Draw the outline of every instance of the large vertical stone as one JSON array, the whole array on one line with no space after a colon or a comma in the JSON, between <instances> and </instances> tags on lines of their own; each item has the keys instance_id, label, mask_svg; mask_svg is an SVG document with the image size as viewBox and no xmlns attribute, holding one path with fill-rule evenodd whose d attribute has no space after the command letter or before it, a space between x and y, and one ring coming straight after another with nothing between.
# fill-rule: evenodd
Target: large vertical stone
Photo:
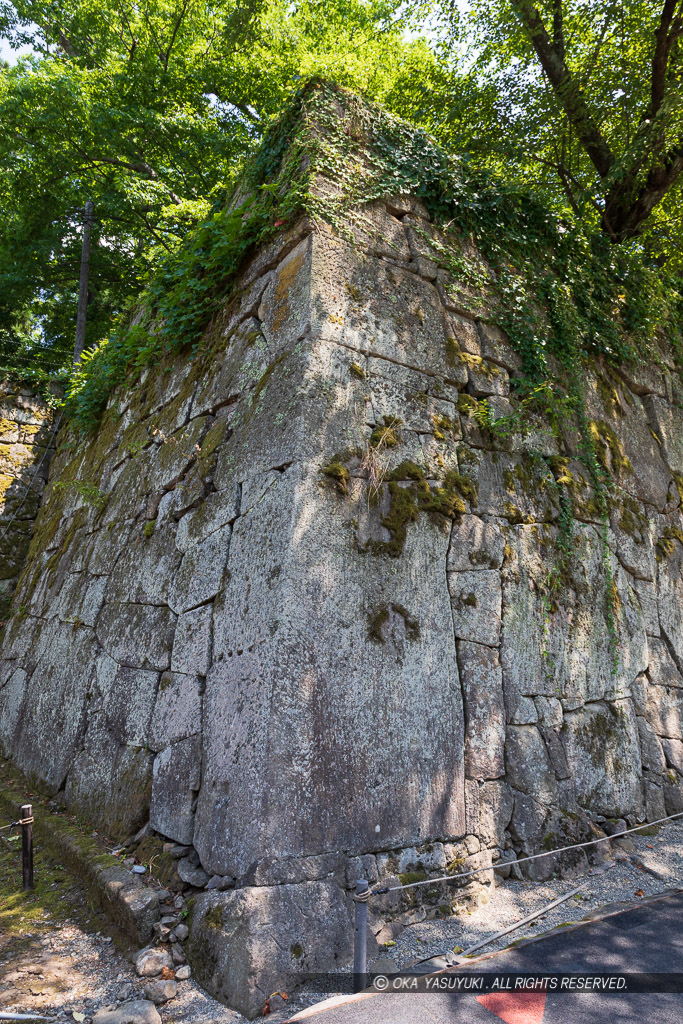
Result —
<instances>
[{"instance_id":1,"label":"large vertical stone","mask_svg":"<svg viewBox=\"0 0 683 1024\"><path fill-rule=\"evenodd\" d=\"M466 727L465 750L465 771L468 778L480 780L501 778L505 773L504 745L505 741L505 711L502 687L502 675L496 650L482 645L460 641L457 645L458 662L463 690Z\"/></svg>"},{"instance_id":2,"label":"large vertical stone","mask_svg":"<svg viewBox=\"0 0 683 1024\"><path fill-rule=\"evenodd\" d=\"M205 778L200 795L195 836L204 866L215 873L241 875L267 851L273 857L305 856L333 849L361 852L464 834L462 709L448 594L443 584L448 534L426 521L408 534L403 554L397 561L352 551L344 525L344 508L332 491L321 490L317 477L293 467L283 472L236 523L231 544L229 584L214 614L214 664L207 678L203 733Z\"/></svg>"}]
</instances>

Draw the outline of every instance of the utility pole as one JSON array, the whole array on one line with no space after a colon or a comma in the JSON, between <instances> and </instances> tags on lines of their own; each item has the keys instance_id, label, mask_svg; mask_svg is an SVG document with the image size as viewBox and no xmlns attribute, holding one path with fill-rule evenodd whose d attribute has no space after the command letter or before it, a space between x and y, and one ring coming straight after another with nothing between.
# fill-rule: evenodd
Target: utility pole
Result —
<instances>
[{"instance_id":1,"label":"utility pole","mask_svg":"<svg viewBox=\"0 0 683 1024\"><path fill-rule=\"evenodd\" d=\"M88 200L85 205L85 213L83 227L82 252L80 270L79 292L74 357L74 366L79 364L85 343L86 316L88 299L88 285L93 207L92 201Z\"/></svg>"}]
</instances>

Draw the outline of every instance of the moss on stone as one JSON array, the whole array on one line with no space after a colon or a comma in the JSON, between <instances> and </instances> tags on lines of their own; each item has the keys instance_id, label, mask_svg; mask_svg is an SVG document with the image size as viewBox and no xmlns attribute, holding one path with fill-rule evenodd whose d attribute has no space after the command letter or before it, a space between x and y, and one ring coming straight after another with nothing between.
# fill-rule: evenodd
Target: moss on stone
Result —
<instances>
[{"instance_id":1,"label":"moss on stone","mask_svg":"<svg viewBox=\"0 0 683 1024\"><path fill-rule=\"evenodd\" d=\"M432 414L431 419L433 426L433 434L436 440L446 440L446 435L454 432L454 424L452 418L445 414Z\"/></svg>"},{"instance_id":2,"label":"moss on stone","mask_svg":"<svg viewBox=\"0 0 683 1024\"><path fill-rule=\"evenodd\" d=\"M428 876L425 871L410 871L408 872L400 873L398 877L402 886L409 885L419 882L426 881Z\"/></svg>"},{"instance_id":3,"label":"moss on stone","mask_svg":"<svg viewBox=\"0 0 683 1024\"><path fill-rule=\"evenodd\" d=\"M339 494L344 495L348 495L348 486L350 478L350 474L349 469L343 464L343 454L336 454L328 464L322 467L321 473Z\"/></svg>"},{"instance_id":4,"label":"moss on stone","mask_svg":"<svg viewBox=\"0 0 683 1024\"><path fill-rule=\"evenodd\" d=\"M227 431L227 424L226 420L222 419L214 423L208 431L201 445L198 457L198 466L200 474L203 479L207 479L212 476L216 466L218 449L225 439Z\"/></svg>"},{"instance_id":5,"label":"moss on stone","mask_svg":"<svg viewBox=\"0 0 683 1024\"><path fill-rule=\"evenodd\" d=\"M217 931L223 927L224 923L224 917L223 908L221 904L216 904L205 912L202 922L206 928Z\"/></svg>"},{"instance_id":6,"label":"moss on stone","mask_svg":"<svg viewBox=\"0 0 683 1024\"><path fill-rule=\"evenodd\" d=\"M369 639L376 643L384 643L386 638L383 631L390 619L390 615L392 611L403 618L405 627L406 639L412 641L419 639L420 633L419 623L403 605L391 602L393 603L382 605L367 615L367 634Z\"/></svg>"},{"instance_id":7,"label":"moss on stone","mask_svg":"<svg viewBox=\"0 0 683 1024\"><path fill-rule=\"evenodd\" d=\"M632 464L625 453L622 443L612 428L605 421L589 421L588 425L590 434L595 446L596 457L604 470L616 474L633 472Z\"/></svg>"},{"instance_id":8,"label":"moss on stone","mask_svg":"<svg viewBox=\"0 0 683 1024\"><path fill-rule=\"evenodd\" d=\"M676 541L683 546L683 532L680 528L672 526L667 526L656 543L656 559L658 562L673 555L676 548Z\"/></svg>"},{"instance_id":9,"label":"moss on stone","mask_svg":"<svg viewBox=\"0 0 683 1024\"><path fill-rule=\"evenodd\" d=\"M290 355L290 351L284 351L274 360L268 365L258 381L253 391L246 419L248 421L251 417L256 409L261 395L267 387L276 368L281 363Z\"/></svg>"},{"instance_id":10,"label":"moss on stone","mask_svg":"<svg viewBox=\"0 0 683 1024\"><path fill-rule=\"evenodd\" d=\"M365 379L366 375L362 367L358 363L352 362L349 368L351 375L359 379Z\"/></svg>"},{"instance_id":11,"label":"moss on stone","mask_svg":"<svg viewBox=\"0 0 683 1024\"><path fill-rule=\"evenodd\" d=\"M156 524L155 520L148 520L143 529L143 534L146 539L150 539L154 533Z\"/></svg>"},{"instance_id":12,"label":"moss on stone","mask_svg":"<svg viewBox=\"0 0 683 1024\"><path fill-rule=\"evenodd\" d=\"M458 397L457 406L459 413L468 417L474 416L479 407L479 403L477 399L463 392L461 392Z\"/></svg>"},{"instance_id":13,"label":"moss on stone","mask_svg":"<svg viewBox=\"0 0 683 1024\"><path fill-rule=\"evenodd\" d=\"M383 416L381 424L376 425L370 436L369 445L375 449L381 445L385 447L394 447L399 444L400 438L399 429L402 424L402 420L394 416Z\"/></svg>"}]
</instances>

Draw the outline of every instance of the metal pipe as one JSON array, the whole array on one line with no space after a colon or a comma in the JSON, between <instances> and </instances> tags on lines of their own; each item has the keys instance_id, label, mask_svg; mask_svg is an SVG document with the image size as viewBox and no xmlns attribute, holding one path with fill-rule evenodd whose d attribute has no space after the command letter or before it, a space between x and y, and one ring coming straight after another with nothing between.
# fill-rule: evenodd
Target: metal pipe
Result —
<instances>
[{"instance_id":1,"label":"metal pipe","mask_svg":"<svg viewBox=\"0 0 683 1024\"><path fill-rule=\"evenodd\" d=\"M354 954L354 970L353 989L354 993L360 992L366 987L367 979L367 930L369 886L367 880L359 878L356 882L355 897Z\"/></svg>"}]
</instances>

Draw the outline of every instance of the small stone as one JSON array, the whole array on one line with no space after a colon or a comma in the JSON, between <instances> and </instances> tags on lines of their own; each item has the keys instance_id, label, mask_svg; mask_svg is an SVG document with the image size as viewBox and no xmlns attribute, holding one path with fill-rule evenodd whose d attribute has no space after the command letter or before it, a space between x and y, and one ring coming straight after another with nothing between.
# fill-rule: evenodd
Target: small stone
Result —
<instances>
[{"instance_id":1,"label":"small stone","mask_svg":"<svg viewBox=\"0 0 683 1024\"><path fill-rule=\"evenodd\" d=\"M186 940L189 934L189 929L187 925L183 923L181 923L176 926L175 931L177 939L182 942Z\"/></svg>"},{"instance_id":2,"label":"small stone","mask_svg":"<svg viewBox=\"0 0 683 1024\"><path fill-rule=\"evenodd\" d=\"M177 993L177 982L169 980L156 980L150 982L144 986L143 992L146 998L150 1000L156 1005L162 1004L174 998Z\"/></svg>"},{"instance_id":3,"label":"small stone","mask_svg":"<svg viewBox=\"0 0 683 1024\"><path fill-rule=\"evenodd\" d=\"M606 819L602 827L605 833L610 836L627 829L627 825L625 819L616 819Z\"/></svg>"},{"instance_id":4,"label":"small stone","mask_svg":"<svg viewBox=\"0 0 683 1024\"><path fill-rule=\"evenodd\" d=\"M163 915L160 920L160 924L173 927L176 923L177 919L176 915Z\"/></svg>"},{"instance_id":5,"label":"small stone","mask_svg":"<svg viewBox=\"0 0 683 1024\"><path fill-rule=\"evenodd\" d=\"M172 897L172 893L167 889L161 889L157 891L157 895L159 902L164 902L168 900Z\"/></svg>"},{"instance_id":6,"label":"small stone","mask_svg":"<svg viewBox=\"0 0 683 1024\"><path fill-rule=\"evenodd\" d=\"M191 976L191 969L189 965L185 965L179 967L176 971L176 980L181 981L188 980Z\"/></svg>"},{"instance_id":7,"label":"small stone","mask_svg":"<svg viewBox=\"0 0 683 1024\"><path fill-rule=\"evenodd\" d=\"M162 942L167 940L170 934L170 929L166 926L159 922L155 922L153 928L155 936Z\"/></svg>"},{"instance_id":8,"label":"small stone","mask_svg":"<svg viewBox=\"0 0 683 1024\"><path fill-rule=\"evenodd\" d=\"M209 875L200 867L194 866L191 862L191 858L187 857L178 861L178 874L181 880L185 882L189 885L196 888L203 888L209 882Z\"/></svg>"},{"instance_id":9,"label":"small stone","mask_svg":"<svg viewBox=\"0 0 683 1024\"><path fill-rule=\"evenodd\" d=\"M145 1000L132 1000L113 1010L100 1010L93 1016L93 1024L161 1024L161 1019L153 1003Z\"/></svg>"},{"instance_id":10,"label":"small stone","mask_svg":"<svg viewBox=\"0 0 683 1024\"><path fill-rule=\"evenodd\" d=\"M173 845L171 849L168 851L173 859L179 859L187 857L193 850L192 846Z\"/></svg>"},{"instance_id":11,"label":"small stone","mask_svg":"<svg viewBox=\"0 0 683 1024\"><path fill-rule=\"evenodd\" d=\"M142 950L137 956L135 960L135 964L136 972L139 977L154 977L160 974L164 967L172 968L172 959L166 950L158 948Z\"/></svg>"},{"instance_id":12,"label":"small stone","mask_svg":"<svg viewBox=\"0 0 683 1024\"><path fill-rule=\"evenodd\" d=\"M186 962L186 957L182 947L179 943L174 943L171 948L172 953L172 957L174 964L182 964Z\"/></svg>"},{"instance_id":13,"label":"small stone","mask_svg":"<svg viewBox=\"0 0 683 1024\"><path fill-rule=\"evenodd\" d=\"M622 837L615 840L613 840L614 845L618 847L628 853L632 853L636 852L636 847L634 842L630 838L626 837Z\"/></svg>"},{"instance_id":14,"label":"small stone","mask_svg":"<svg viewBox=\"0 0 683 1024\"><path fill-rule=\"evenodd\" d=\"M138 864L134 864L132 868L132 872L136 874L146 874L147 868L143 865Z\"/></svg>"},{"instance_id":15,"label":"small stone","mask_svg":"<svg viewBox=\"0 0 683 1024\"><path fill-rule=\"evenodd\" d=\"M177 910L182 910L185 904L185 899L181 894L177 894L174 900L174 908Z\"/></svg>"},{"instance_id":16,"label":"small stone","mask_svg":"<svg viewBox=\"0 0 683 1024\"><path fill-rule=\"evenodd\" d=\"M225 891L234 887L237 879L233 876L225 876L213 875L210 879L206 887L209 890Z\"/></svg>"}]
</instances>

